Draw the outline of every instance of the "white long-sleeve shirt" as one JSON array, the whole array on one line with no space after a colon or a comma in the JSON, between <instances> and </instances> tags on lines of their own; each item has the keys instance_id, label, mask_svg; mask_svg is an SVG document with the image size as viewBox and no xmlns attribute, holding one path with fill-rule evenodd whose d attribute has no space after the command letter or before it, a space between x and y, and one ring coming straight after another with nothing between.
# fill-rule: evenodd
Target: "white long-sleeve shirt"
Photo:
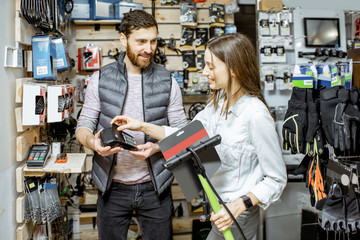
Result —
<instances>
[{"instance_id":1,"label":"white long-sleeve shirt","mask_svg":"<svg viewBox=\"0 0 360 240\"><path fill-rule=\"evenodd\" d=\"M286 168L282 157L282 153L276 130L274 121L266 107L258 98L244 95L230 108L226 119L224 114L220 115L221 109L224 102L221 98L219 102L219 106L216 111L214 107L211 103L207 105L205 109L196 115L195 120L201 121L210 137L220 134L222 138L221 143L215 147L221 160L221 166L210 180L222 199L226 202L232 202L248 192L252 192L260 201L260 206L265 209L272 203L278 200L287 182ZM174 128L164 126L166 137L174 132Z\"/></svg>"}]
</instances>

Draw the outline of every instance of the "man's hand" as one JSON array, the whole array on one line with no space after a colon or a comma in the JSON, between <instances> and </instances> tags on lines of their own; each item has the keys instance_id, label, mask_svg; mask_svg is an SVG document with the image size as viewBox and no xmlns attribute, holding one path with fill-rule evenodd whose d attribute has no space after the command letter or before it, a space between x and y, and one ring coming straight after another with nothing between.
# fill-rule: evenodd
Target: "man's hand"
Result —
<instances>
[{"instance_id":1,"label":"man's hand","mask_svg":"<svg viewBox=\"0 0 360 240\"><path fill-rule=\"evenodd\" d=\"M110 123L111 125L115 123L115 124L119 126L117 129L119 131L123 131L121 130L127 129L135 131L141 131L141 129L143 122L134 118L124 115L120 115L122 116L118 116L114 117Z\"/></svg>"},{"instance_id":2,"label":"man's hand","mask_svg":"<svg viewBox=\"0 0 360 240\"><path fill-rule=\"evenodd\" d=\"M141 160L144 160L156 153L160 151L159 146L158 144L150 142L148 142L146 143L141 145L137 145L138 151L129 151L130 154L136 157Z\"/></svg>"},{"instance_id":3,"label":"man's hand","mask_svg":"<svg viewBox=\"0 0 360 240\"><path fill-rule=\"evenodd\" d=\"M120 147L116 147L112 148L109 146L103 147L102 145L101 136L100 138L100 133L102 130L102 129L96 133L94 137L94 141L93 146L94 144L94 149L99 155L103 156L107 156L123 151L124 149Z\"/></svg>"}]
</instances>

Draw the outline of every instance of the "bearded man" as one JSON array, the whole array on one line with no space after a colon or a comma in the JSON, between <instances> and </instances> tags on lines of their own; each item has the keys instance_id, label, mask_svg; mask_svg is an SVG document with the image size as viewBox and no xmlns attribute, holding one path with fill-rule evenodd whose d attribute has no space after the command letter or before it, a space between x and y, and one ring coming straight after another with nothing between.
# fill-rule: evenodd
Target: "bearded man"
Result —
<instances>
[{"instance_id":1,"label":"bearded man","mask_svg":"<svg viewBox=\"0 0 360 240\"><path fill-rule=\"evenodd\" d=\"M127 239L127 234L131 218L135 215L138 221L144 240L157 239L165 240L172 238L171 209L172 203L170 187L173 177L171 173L162 166L164 159L162 155L158 150L159 146L153 138L140 132L129 131L138 145L138 151L127 151L120 147L103 146L100 137L100 132L105 128L111 127L110 122L116 115L129 115L137 119L154 124L181 127L186 125L186 119L182 103L182 98L179 86L164 67L154 63L153 59L157 44L158 28L156 20L149 14L142 10L134 10L125 15L120 24L120 42L127 49L119 57L117 61L104 66L101 70L92 75L87 88L85 101L77 125L76 136L79 142L88 148L94 150L94 154L92 171L93 179L99 190L98 195L97 210L99 239Z\"/></svg>"}]
</instances>

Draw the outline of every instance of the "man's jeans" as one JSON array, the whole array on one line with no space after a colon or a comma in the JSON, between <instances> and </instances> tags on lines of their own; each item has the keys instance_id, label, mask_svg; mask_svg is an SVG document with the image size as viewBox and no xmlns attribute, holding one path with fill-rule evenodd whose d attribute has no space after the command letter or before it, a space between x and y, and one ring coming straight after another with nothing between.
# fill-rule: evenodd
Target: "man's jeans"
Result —
<instances>
[{"instance_id":1,"label":"man's jeans","mask_svg":"<svg viewBox=\"0 0 360 240\"><path fill-rule=\"evenodd\" d=\"M103 198L100 191L98 197L97 208L99 239L104 240L116 240L114 239L126 240L129 226L134 211L141 229L142 235L142 239L147 240L170 240L172 233L171 210L172 201L170 188L164 192L159 198L156 194L152 183L150 182L132 185L127 185L115 182L113 182L110 188Z\"/></svg>"}]
</instances>

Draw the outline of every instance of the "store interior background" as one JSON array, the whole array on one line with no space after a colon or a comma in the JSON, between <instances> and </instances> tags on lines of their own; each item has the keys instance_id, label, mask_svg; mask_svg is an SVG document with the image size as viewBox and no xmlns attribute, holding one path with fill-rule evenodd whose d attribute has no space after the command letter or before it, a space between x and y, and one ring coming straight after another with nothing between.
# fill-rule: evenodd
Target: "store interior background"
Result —
<instances>
[{"instance_id":1,"label":"store interior background","mask_svg":"<svg viewBox=\"0 0 360 240\"><path fill-rule=\"evenodd\" d=\"M1 158L0 171L0 229L1 239L16 239L16 230L17 224L15 218L15 204L17 195L15 184L15 170L19 164L16 160L16 139L17 135L14 110L17 106L15 102L15 79L26 75L26 70L22 69L4 68L3 63L5 45L15 46L15 13L16 15L14 0L1 0L0 11L1 30L0 45L0 81L1 85L0 102L0 132L1 136L0 145ZM299 231L298 224L301 219L300 210L309 206L308 190L305 188L304 183L291 183L282 197L280 202L274 205L268 212L266 222L266 228L275 232L268 233L273 236L294 236L299 238ZM347 10L360 11L360 7L359 0L335 1L337 0L283 0L283 4L289 7L300 7L304 9L314 9ZM248 27L243 29L244 33L255 33L255 29L244 23L251 22L251 26L255 27L255 12L251 13L251 9L255 10L255 1L247 0L239 0L240 7L245 5L241 12L234 17L237 24L241 23ZM281 202L289 202L293 201L298 202L299 207L290 211L284 212L282 208L286 208ZM275 237L272 239L285 239ZM284 226L286 222L286 233ZM238 18L243 15L240 21Z\"/></svg>"}]
</instances>

